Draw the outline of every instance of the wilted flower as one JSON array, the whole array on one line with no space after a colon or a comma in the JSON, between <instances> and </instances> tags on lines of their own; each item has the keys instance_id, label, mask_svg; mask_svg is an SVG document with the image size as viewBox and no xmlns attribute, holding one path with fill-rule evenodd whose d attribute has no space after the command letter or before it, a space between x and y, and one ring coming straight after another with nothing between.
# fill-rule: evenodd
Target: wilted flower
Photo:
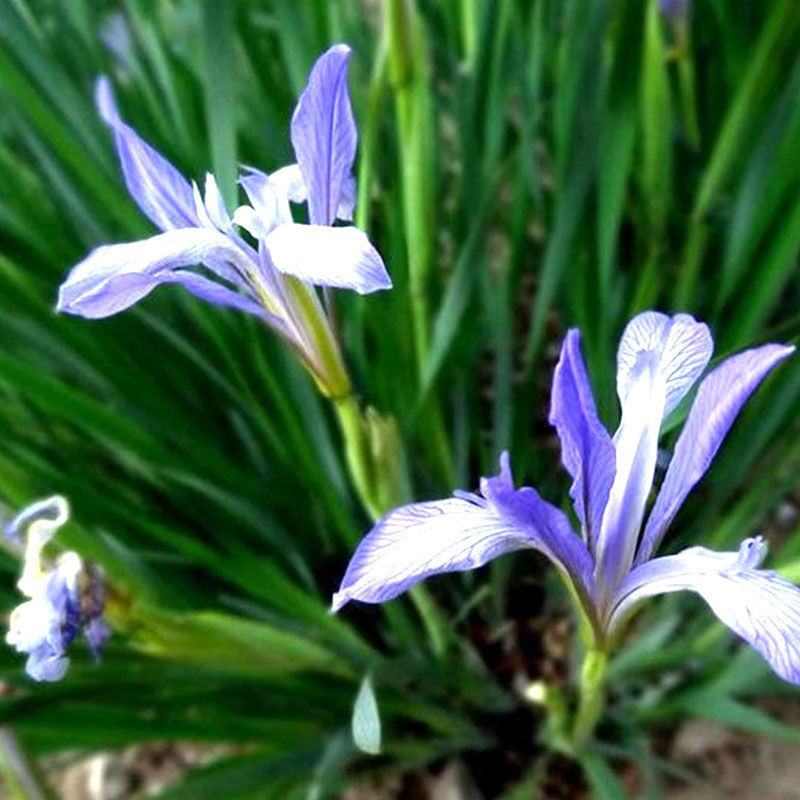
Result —
<instances>
[{"instance_id":1,"label":"wilted flower","mask_svg":"<svg viewBox=\"0 0 800 800\"><path fill-rule=\"evenodd\" d=\"M565 339L553 381L550 419L561 440L563 464L573 479L571 497L582 535L576 534L566 514L541 498L533 488L514 486L507 454L501 458L500 475L481 480L480 494L457 492L454 498L399 507L381 519L359 545L332 603L335 611L351 600L382 602L393 598L431 574L475 568L504 553L525 548L537 549L549 557L572 585L593 630L596 649L603 652L639 602L654 595L681 590L697 592L723 622L754 647L783 679L800 684L800 589L773 572L759 568L767 549L761 537L745 539L737 552L717 552L694 546L672 556L652 557L686 497L705 473L745 401L773 367L793 351L792 347L769 343L723 360L700 384L659 491L644 526L645 513L655 474L661 424L691 389L709 362L714 344L707 326L688 316L646 312L632 319L623 333L617 356L617 387L622 409L620 426L612 439L598 417L580 349L579 331L571 330Z\"/></svg>"},{"instance_id":2,"label":"wilted flower","mask_svg":"<svg viewBox=\"0 0 800 800\"><path fill-rule=\"evenodd\" d=\"M79 633L83 632L91 652L97 660L109 633L103 617L104 587L101 573L94 567L85 567L76 552L67 552L60 556L52 568L45 570L42 563L42 550L69 518L69 508L64 497L57 496L32 504L17 515L6 528L6 535L12 543L24 546L24 568L17 586L29 599L14 609L10 616L6 641L19 652L27 653L26 671L36 681L57 681L63 677L70 662L65 653Z\"/></svg>"},{"instance_id":3,"label":"wilted flower","mask_svg":"<svg viewBox=\"0 0 800 800\"><path fill-rule=\"evenodd\" d=\"M58 310L91 318L107 317L132 306L160 284L178 283L202 299L258 316L291 345L316 377L324 391L335 396L349 392L336 341L313 286L349 288L363 294L392 286L382 260L364 233L353 226L333 226L335 218L351 220L356 196L352 170L358 140L347 88L348 47L337 44L320 57L312 69L291 121L291 136L297 162L268 175L251 169L239 179L251 204L238 207L231 217L213 175L207 174L203 194L120 118L107 79L98 81L97 100L100 113L113 132L126 183L131 196L162 233L142 241L99 247L72 269L59 291ZM310 224L293 223L289 202L307 202ZM243 229L257 242L255 247L238 230Z\"/></svg>"}]
</instances>

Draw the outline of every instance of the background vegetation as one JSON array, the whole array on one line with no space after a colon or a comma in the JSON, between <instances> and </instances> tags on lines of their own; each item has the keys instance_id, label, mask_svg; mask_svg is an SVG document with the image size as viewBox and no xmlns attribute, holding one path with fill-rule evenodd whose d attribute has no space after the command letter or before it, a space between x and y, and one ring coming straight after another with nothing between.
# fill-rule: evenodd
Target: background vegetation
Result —
<instances>
[{"instance_id":1,"label":"background vegetation","mask_svg":"<svg viewBox=\"0 0 800 800\"><path fill-rule=\"evenodd\" d=\"M11 649L0 650L1 716L32 754L86 753L152 738L232 743L228 755L166 790L165 798L325 798L369 775L426 770L459 753L480 777L486 797L528 798L558 765L542 742L547 719L523 694L533 680L568 684L573 654L566 597L535 555L505 559L480 573L431 581L428 598L328 615L328 603L355 542L369 524L350 487L334 418L290 353L253 319L198 303L179 290L161 289L133 311L97 324L53 314L56 289L67 269L98 243L136 238L150 229L124 191L109 135L93 109L92 86L98 73L111 75L127 120L193 179L212 169L231 198L239 162L272 170L290 159L288 118L314 58L334 41L355 49L350 84L360 132L358 217L387 261L396 289L372 298L336 296L344 347L362 399L398 421L412 496L421 499L472 486L509 447L518 476L557 500L568 495L545 412L556 344L568 326L580 325L605 422L615 424L614 347L626 318L644 307L686 311L710 321L721 355L768 340L796 341L800 326L797 257L800 246L800 10L794 0L742 3L696 0L687 25L664 18L655 0L436 0L369 2L270 0L8 0L0 4L0 495L9 509L57 491L70 497L75 517L62 542L103 565L113 588L110 611L117 631L99 668L77 655L68 678L56 685L31 685ZM655 798L672 772L650 745L678 718L698 714L764 735L796 740L799 732L765 714L751 699L787 691L751 651L740 649L697 600L680 597L652 603L611 666L611 703L582 770L597 797L618 797L617 766L632 763ZM800 531L785 502L797 488L800 457L800 361L794 358L759 391L728 439L711 473L683 510L668 547L693 542L729 547L758 529L773 538L773 563L800 580ZM349 719L359 683L368 670L374 678L384 730L384 754L374 759L356 754ZM15 606L17 564L7 554L0 559L2 609ZM565 639L561 656L548 645L554 629Z\"/></svg>"}]
</instances>

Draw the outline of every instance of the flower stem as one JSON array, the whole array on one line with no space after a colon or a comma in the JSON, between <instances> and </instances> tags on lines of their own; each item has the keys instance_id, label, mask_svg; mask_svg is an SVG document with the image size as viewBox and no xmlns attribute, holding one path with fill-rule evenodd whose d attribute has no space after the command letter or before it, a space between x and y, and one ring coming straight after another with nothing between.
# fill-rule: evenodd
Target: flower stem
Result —
<instances>
[{"instance_id":1,"label":"flower stem","mask_svg":"<svg viewBox=\"0 0 800 800\"><path fill-rule=\"evenodd\" d=\"M605 701L605 682L608 659L605 651L597 649L590 649L585 654L581 670L578 706L573 725L571 740L573 750L577 752L582 748L587 739L591 737L604 709Z\"/></svg>"},{"instance_id":2,"label":"flower stem","mask_svg":"<svg viewBox=\"0 0 800 800\"><path fill-rule=\"evenodd\" d=\"M376 496L371 466L370 450L366 427L356 399L352 393L344 397L332 399L345 445L345 457L355 490L363 506L373 520L377 520L386 510L379 506Z\"/></svg>"}]
</instances>

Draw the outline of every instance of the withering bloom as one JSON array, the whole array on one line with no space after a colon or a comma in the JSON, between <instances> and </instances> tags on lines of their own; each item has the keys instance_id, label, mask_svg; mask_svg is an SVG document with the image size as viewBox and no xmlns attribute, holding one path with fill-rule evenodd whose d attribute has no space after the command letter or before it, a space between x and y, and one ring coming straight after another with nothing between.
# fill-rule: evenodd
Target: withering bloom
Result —
<instances>
[{"instance_id":1,"label":"withering bloom","mask_svg":"<svg viewBox=\"0 0 800 800\"><path fill-rule=\"evenodd\" d=\"M391 282L380 256L362 231L351 225L334 227L334 220L352 220L356 190L352 172L358 138L346 83L350 48L336 44L317 60L294 112L290 132L297 162L269 174L249 169L239 179L249 202L229 213L213 174L206 175L203 193L121 119L108 80L100 79L97 86L97 104L102 117L112 130L128 190L141 209L162 232L146 240L98 247L72 269L59 291L58 310L90 318L107 317L129 308L161 284L177 283L204 300L252 314L262 319L292 346L328 393L346 392L338 365L338 347L314 286L348 288L363 294L390 288ZM307 203L309 224L294 223L290 203Z\"/></svg>"},{"instance_id":2,"label":"withering bloom","mask_svg":"<svg viewBox=\"0 0 800 800\"><path fill-rule=\"evenodd\" d=\"M5 534L10 543L24 548L24 567L17 587L28 599L11 612L6 641L18 651L27 654L26 671L35 681L57 681L63 677L69 665L67 650L78 635L83 633L91 653L97 659L110 632L103 618L104 588L102 576L97 568L84 565L76 552L65 552L49 569L44 567L42 553L44 548L69 518L68 504L63 497L57 496L31 504L6 525Z\"/></svg>"},{"instance_id":3,"label":"withering bloom","mask_svg":"<svg viewBox=\"0 0 800 800\"><path fill-rule=\"evenodd\" d=\"M653 557L688 493L704 475L745 401L774 366L794 351L792 347L772 343L728 357L701 381L655 501L646 513L655 476L661 423L680 403L707 367L714 346L707 326L682 313L673 317L650 311L631 319L623 334L617 354L617 389L621 405L621 423L612 438L598 418L576 330L567 333L553 380L550 420L560 437L563 463L572 478L571 498L581 533L577 534L565 512L543 500L532 487L514 487L507 454L501 458L500 475L482 479L479 494L460 492L447 499L403 506L388 513L362 540L332 601L335 611L351 600L375 603L390 600L431 574L473 569L504 553L527 548L539 550L552 560L572 586L593 629L596 647L604 649L642 599L683 589L699 594L721 620L757 650L782 679L800 684L800 589L774 572L759 568L767 551L762 537L745 539L737 552L718 552L695 546L673 555Z\"/></svg>"}]
</instances>

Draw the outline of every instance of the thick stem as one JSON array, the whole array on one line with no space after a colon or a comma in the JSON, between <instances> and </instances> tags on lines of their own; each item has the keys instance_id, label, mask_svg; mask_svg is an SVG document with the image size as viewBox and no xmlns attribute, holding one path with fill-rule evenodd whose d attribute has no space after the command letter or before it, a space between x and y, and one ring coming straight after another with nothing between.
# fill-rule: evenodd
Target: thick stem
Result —
<instances>
[{"instance_id":1,"label":"thick stem","mask_svg":"<svg viewBox=\"0 0 800 800\"><path fill-rule=\"evenodd\" d=\"M345 447L346 462L357 494L365 509L373 520L377 520L386 510L380 507L375 491L371 466L370 445L367 434L367 430L356 399L351 393L346 396L332 400L337 416Z\"/></svg>"},{"instance_id":2,"label":"thick stem","mask_svg":"<svg viewBox=\"0 0 800 800\"><path fill-rule=\"evenodd\" d=\"M590 649L585 654L581 670L578 705L572 729L571 744L574 751L579 751L592 734L602 714L605 703L605 683L608 659L605 651L597 649Z\"/></svg>"}]
</instances>

